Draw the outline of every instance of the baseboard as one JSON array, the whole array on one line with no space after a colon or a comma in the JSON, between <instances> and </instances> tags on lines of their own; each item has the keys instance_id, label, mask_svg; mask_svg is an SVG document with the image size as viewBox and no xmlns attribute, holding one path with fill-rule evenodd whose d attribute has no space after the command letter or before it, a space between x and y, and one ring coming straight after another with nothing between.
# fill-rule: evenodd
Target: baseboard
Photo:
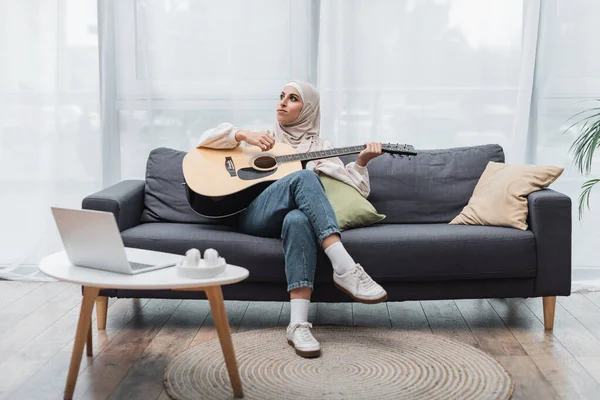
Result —
<instances>
[{"instance_id":1,"label":"baseboard","mask_svg":"<svg viewBox=\"0 0 600 400\"><path fill-rule=\"evenodd\" d=\"M600 280L600 267L576 267L572 269L572 282L579 281L587 281Z\"/></svg>"},{"instance_id":2,"label":"baseboard","mask_svg":"<svg viewBox=\"0 0 600 400\"><path fill-rule=\"evenodd\" d=\"M592 267L578 267L572 269L572 284L571 286L572 292L600 291L600 268Z\"/></svg>"}]
</instances>

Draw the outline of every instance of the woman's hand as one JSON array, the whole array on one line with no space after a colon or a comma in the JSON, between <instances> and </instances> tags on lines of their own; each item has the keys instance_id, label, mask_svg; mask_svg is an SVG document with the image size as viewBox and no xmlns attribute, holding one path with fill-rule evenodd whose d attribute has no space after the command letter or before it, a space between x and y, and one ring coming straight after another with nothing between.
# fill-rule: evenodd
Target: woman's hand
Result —
<instances>
[{"instance_id":1,"label":"woman's hand","mask_svg":"<svg viewBox=\"0 0 600 400\"><path fill-rule=\"evenodd\" d=\"M260 147L262 151L267 151L271 149L274 145L275 141L268 131L251 131L241 130L237 132L235 137L237 141L244 141L249 144Z\"/></svg>"},{"instance_id":2,"label":"woman's hand","mask_svg":"<svg viewBox=\"0 0 600 400\"><path fill-rule=\"evenodd\" d=\"M381 143L377 142L369 142L365 144L366 148L359 155L356 162L359 166L366 167L369 161L383 154L382 149Z\"/></svg>"}]
</instances>

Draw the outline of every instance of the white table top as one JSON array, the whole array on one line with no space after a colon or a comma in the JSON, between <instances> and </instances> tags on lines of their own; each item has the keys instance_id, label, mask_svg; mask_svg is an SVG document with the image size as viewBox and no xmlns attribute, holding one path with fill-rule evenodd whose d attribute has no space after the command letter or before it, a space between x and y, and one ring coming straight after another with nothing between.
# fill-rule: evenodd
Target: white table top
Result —
<instances>
[{"instance_id":1,"label":"white table top","mask_svg":"<svg viewBox=\"0 0 600 400\"><path fill-rule=\"evenodd\" d=\"M236 283L248 277L249 273L247 269L237 266L228 264L224 273L214 278L206 279L193 279L179 276L175 267L169 267L153 271L141 273L134 275L123 274L75 266L71 264L65 252L61 251L44 257L38 266L43 273L59 280L93 287L115 289L175 289L198 288ZM179 255L171 255L179 259L184 257ZM157 253L144 250L144 252Z\"/></svg>"}]
</instances>

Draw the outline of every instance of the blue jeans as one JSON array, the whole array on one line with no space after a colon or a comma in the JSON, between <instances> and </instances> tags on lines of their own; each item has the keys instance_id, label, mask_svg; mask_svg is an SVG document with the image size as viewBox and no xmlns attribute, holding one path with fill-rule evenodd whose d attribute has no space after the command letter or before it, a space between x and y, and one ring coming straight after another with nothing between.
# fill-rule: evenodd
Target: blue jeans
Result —
<instances>
[{"instance_id":1,"label":"blue jeans","mask_svg":"<svg viewBox=\"0 0 600 400\"><path fill-rule=\"evenodd\" d=\"M326 196L324 188L317 174L308 170L302 170L291 174L275 182L259 195L240 216L239 225L240 231L247 234L264 237L281 237L283 244L288 291L302 287L313 288L318 249L325 238L335 233L340 233L335 214Z\"/></svg>"}]
</instances>

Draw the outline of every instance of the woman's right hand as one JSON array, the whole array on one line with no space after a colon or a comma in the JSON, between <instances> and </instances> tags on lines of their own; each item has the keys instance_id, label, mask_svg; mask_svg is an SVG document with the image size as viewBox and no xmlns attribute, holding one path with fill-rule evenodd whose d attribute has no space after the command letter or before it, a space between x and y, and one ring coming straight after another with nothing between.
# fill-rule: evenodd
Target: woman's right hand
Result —
<instances>
[{"instance_id":1,"label":"woman's right hand","mask_svg":"<svg viewBox=\"0 0 600 400\"><path fill-rule=\"evenodd\" d=\"M241 130L236 133L236 140L240 141L242 140L251 145L260 147L262 151L267 151L271 149L274 145L275 141L268 131L251 131Z\"/></svg>"}]
</instances>

